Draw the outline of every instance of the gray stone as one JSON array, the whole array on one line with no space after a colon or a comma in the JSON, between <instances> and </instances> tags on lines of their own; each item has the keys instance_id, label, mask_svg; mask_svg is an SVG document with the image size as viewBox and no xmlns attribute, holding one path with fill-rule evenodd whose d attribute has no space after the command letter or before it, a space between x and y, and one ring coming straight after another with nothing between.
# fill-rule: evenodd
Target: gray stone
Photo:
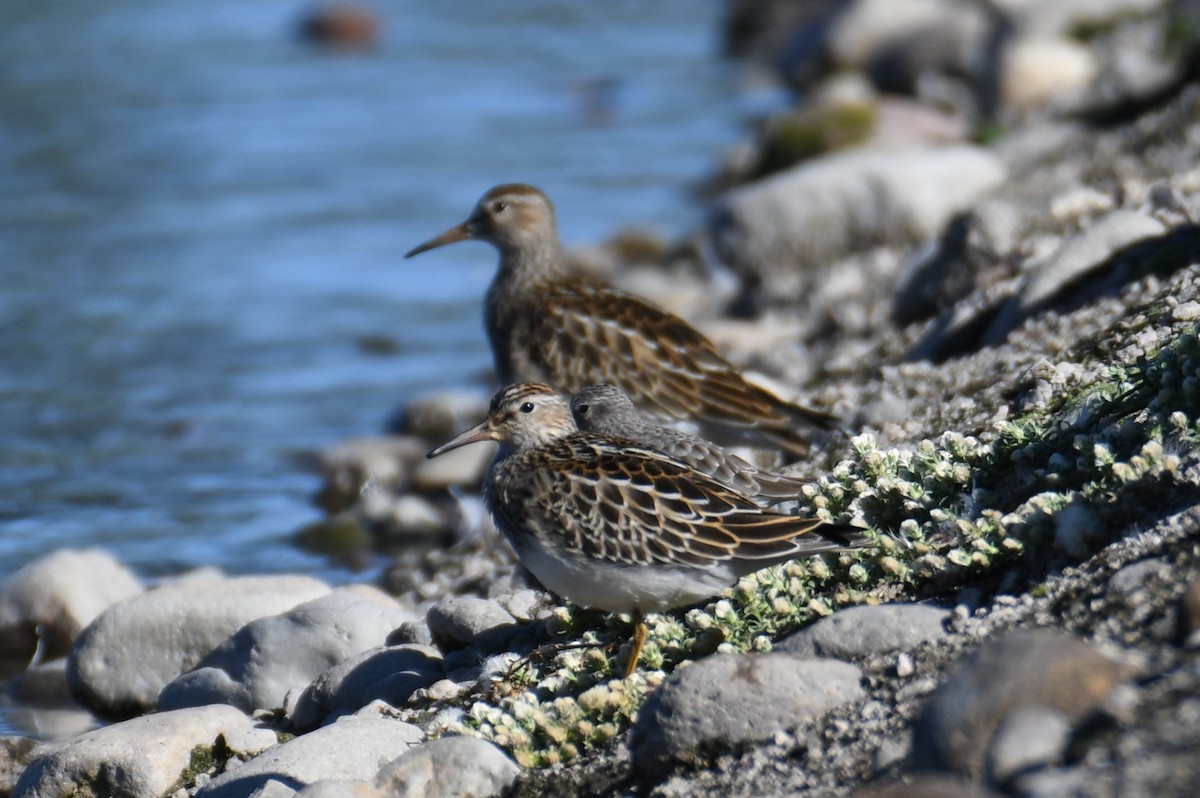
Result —
<instances>
[{"instance_id":1,"label":"gray stone","mask_svg":"<svg viewBox=\"0 0 1200 798\"><path fill-rule=\"evenodd\" d=\"M27 766L39 753L39 742L31 738L14 736L1 736L0 741L0 795L7 796L11 794L21 774Z\"/></svg>"},{"instance_id":2,"label":"gray stone","mask_svg":"<svg viewBox=\"0 0 1200 798\"><path fill-rule=\"evenodd\" d=\"M210 651L251 620L288 610L300 603L330 592L328 586L318 580L301 576L254 576L179 582L166 585L114 604L93 621L80 635L69 657L67 675L73 696L85 706L104 716L128 716L153 708L164 685L196 665Z\"/></svg>"},{"instance_id":3,"label":"gray stone","mask_svg":"<svg viewBox=\"0 0 1200 798\"><path fill-rule=\"evenodd\" d=\"M312 729L332 716L353 713L374 700L381 700L396 706L403 704L414 691L431 685L444 677L440 652L431 647L416 645L402 645L394 647L374 649L349 658L320 674L301 694L290 718L293 728L300 730Z\"/></svg>"},{"instance_id":4,"label":"gray stone","mask_svg":"<svg viewBox=\"0 0 1200 798\"><path fill-rule=\"evenodd\" d=\"M1006 716L998 728L989 746L987 767L990 781L997 785L1005 785L1018 776L1054 763L1060 759L1069 739L1070 725L1066 717L1056 710L1041 706L1019 707Z\"/></svg>"},{"instance_id":5,"label":"gray stone","mask_svg":"<svg viewBox=\"0 0 1200 798\"><path fill-rule=\"evenodd\" d=\"M957 5L949 0L854 0L844 4L842 13L828 32L828 50L835 63L844 67L863 67L869 64L881 50L903 37L909 37L919 32L928 31L956 13Z\"/></svg>"},{"instance_id":6,"label":"gray stone","mask_svg":"<svg viewBox=\"0 0 1200 798\"><path fill-rule=\"evenodd\" d=\"M777 643L772 650L806 656L818 656L848 659L868 656L894 650L907 650L929 640L936 640L946 635L945 623L950 614L949 610L929 605L897 603L874 606L858 606L845 608L814 623Z\"/></svg>"},{"instance_id":7,"label":"gray stone","mask_svg":"<svg viewBox=\"0 0 1200 798\"><path fill-rule=\"evenodd\" d=\"M858 150L839 153L801 165L730 192L719 201L707 228L719 258L737 274L769 277L775 274L790 274L883 242L920 241L936 235L951 215L964 209L1003 180L1007 169L996 155L980 147L962 145L937 148L914 148L900 151Z\"/></svg>"},{"instance_id":8,"label":"gray stone","mask_svg":"<svg viewBox=\"0 0 1200 798\"><path fill-rule=\"evenodd\" d=\"M520 621L531 621L547 610L548 604L546 593L528 588L523 588L510 592L506 592L490 597L498 603L501 608L508 612L516 619Z\"/></svg>"},{"instance_id":9,"label":"gray stone","mask_svg":"<svg viewBox=\"0 0 1200 798\"><path fill-rule=\"evenodd\" d=\"M8 725L15 729L28 730L42 740L64 740L94 729L98 724L96 717L76 703L71 696L66 677L66 660L58 659L28 669L16 676L4 687L3 716Z\"/></svg>"},{"instance_id":10,"label":"gray stone","mask_svg":"<svg viewBox=\"0 0 1200 798\"><path fill-rule=\"evenodd\" d=\"M1165 231L1163 224L1155 219L1133 211L1119 209L1104 216L1078 235L1065 242L1054 255L1025 277L1018 293L1004 305L983 336L983 345L996 345L1004 342L1010 331L1029 315L1052 300L1057 294L1111 258L1117 251L1141 240L1162 235Z\"/></svg>"},{"instance_id":11,"label":"gray stone","mask_svg":"<svg viewBox=\"0 0 1200 798\"><path fill-rule=\"evenodd\" d=\"M425 743L403 754L380 771L375 782L381 793L393 798L488 798L504 793L517 777L520 769L504 752L492 743L472 737L443 737Z\"/></svg>"},{"instance_id":12,"label":"gray stone","mask_svg":"<svg viewBox=\"0 0 1200 798\"><path fill-rule=\"evenodd\" d=\"M21 568L0 583L0 652L2 657L30 661L41 644L37 655L43 660L65 656L79 632L104 610L116 602L142 592L142 585L133 573L105 551L97 549L79 550L63 549L48 554Z\"/></svg>"},{"instance_id":13,"label":"gray stone","mask_svg":"<svg viewBox=\"0 0 1200 798\"><path fill-rule=\"evenodd\" d=\"M298 793L296 790L280 781L275 779L269 779L258 786L246 795L246 798L290 798Z\"/></svg>"},{"instance_id":14,"label":"gray stone","mask_svg":"<svg viewBox=\"0 0 1200 798\"><path fill-rule=\"evenodd\" d=\"M872 785L850 793L848 798L997 798L995 794L978 785L940 774L918 774L903 781Z\"/></svg>"},{"instance_id":15,"label":"gray stone","mask_svg":"<svg viewBox=\"0 0 1200 798\"><path fill-rule=\"evenodd\" d=\"M322 779L370 781L384 764L399 756L422 739L422 733L416 726L391 719L346 717L336 722L271 748L259 756L229 770L215 778L196 793L196 798L242 798L275 779L296 790Z\"/></svg>"},{"instance_id":16,"label":"gray stone","mask_svg":"<svg viewBox=\"0 0 1200 798\"><path fill-rule=\"evenodd\" d=\"M385 645L391 646L407 644L432 645L432 636L424 619L402 623L385 639Z\"/></svg>"},{"instance_id":17,"label":"gray stone","mask_svg":"<svg viewBox=\"0 0 1200 798\"><path fill-rule=\"evenodd\" d=\"M346 440L321 453L318 460L318 469L324 478L324 482L317 496L317 503L329 513L341 512L356 504L367 487L384 491L403 489L408 483L416 464L424 459L426 445L420 440L410 436L391 436L387 437L363 437Z\"/></svg>"},{"instance_id":18,"label":"gray stone","mask_svg":"<svg viewBox=\"0 0 1200 798\"><path fill-rule=\"evenodd\" d=\"M837 660L806 659L786 654L775 653L760 655L717 655L699 661L675 673L645 704L634 727L633 744L635 766L644 774L659 774L675 760L701 762L711 748L723 748L770 738L777 732L793 728L863 694L858 667Z\"/></svg>"},{"instance_id":19,"label":"gray stone","mask_svg":"<svg viewBox=\"0 0 1200 798\"><path fill-rule=\"evenodd\" d=\"M1094 29L1110 25L1122 17L1147 13L1161 7L1165 0L1056 0L1052 3L1039 0L997 0L994 5L1006 12L1021 31L1038 35L1069 33L1078 29Z\"/></svg>"},{"instance_id":20,"label":"gray stone","mask_svg":"<svg viewBox=\"0 0 1200 798\"><path fill-rule=\"evenodd\" d=\"M1067 38L1048 36L1017 38L1009 42L999 63L999 96L1004 105L1014 109L1028 109L1042 106L1067 107L1080 101L1083 90L1093 83L1099 68L1096 57L1088 47Z\"/></svg>"},{"instance_id":21,"label":"gray stone","mask_svg":"<svg viewBox=\"0 0 1200 798\"><path fill-rule=\"evenodd\" d=\"M519 627L514 617L493 600L464 596L442 600L431 606L426 616L426 622L435 642L442 645L455 646L473 645L489 650L508 641Z\"/></svg>"},{"instance_id":22,"label":"gray stone","mask_svg":"<svg viewBox=\"0 0 1200 798\"><path fill-rule=\"evenodd\" d=\"M409 402L403 410L403 431L429 441L441 441L449 439L487 415L490 396L483 393L456 391L439 391L432 393L424 394Z\"/></svg>"},{"instance_id":23,"label":"gray stone","mask_svg":"<svg viewBox=\"0 0 1200 798\"><path fill-rule=\"evenodd\" d=\"M1095 788L1094 774L1089 772L1084 768L1052 768L1035 772L1017 779L1014 793L1022 798L1071 798L1096 794L1091 788ZM1129 792L1128 795L1149 795L1143 792Z\"/></svg>"},{"instance_id":24,"label":"gray stone","mask_svg":"<svg viewBox=\"0 0 1200 798\"><path fill-rule=\"evenodd\" d=\"M228 731L223 734L226 749L239 759L246 760L258 755L279 743L278 736L271 728L257 727L239 728Z\"/></svg>"},{"instance_id":25,"label":"gray stone","mask_svg":"<svg viewBox=\"0 0 1200 798\"><path fill-rule=\"evenodd\" d=\"M358 781L327 779L322 779L306 786L296 794L300 798L388 798L385 793L378 789L374 784L364 781Z\"/></svg>"},{"instance_id":26,"label":"gray stone","mask_svg":"<svg viewBox=\"0 0 1200 798\"><path fill-rule=\"evenodd\" d=\"M464 486L479 487L490 463L495 456L495 447L476 445L453 450L433 459L424 459L416 466L413 477L413 486L420 490L431 491L454 486Z\"/></svg>"},{"instance_id":27,"label":"gray stone","mask_svg":"<svg viewBox=\"0 0 1200 798\"><path fill-rule=\"evenodd\" d=\"M125 798L158 798L174 787L189 764L193 749L199 746L211 746L219 735L251 725L250 719L233 707L218 705L146 715L88 732L58 745L32 762L22 775L13 794L22 798L58 798L65 795L119 795Z\"/></svg>"},{"instance_id":28,"label":"gray stone","mask_svg":"<svg viewBox=\"0 0 1200 798\"><path fill-rule=\"evenodd\" d=\"M983 777L987 751L996 730L1017 709L1037 707L1058 711L1071 723L1100 704L1113 688L1136 673L1132 666L1110 660L1091 644L1065 634L1044 630L1019 630L987 642L960 664L931 696L914 729L914 768L952 771L974 778Z\"/></svg>"},{"instance_id":29,"label":"gray stone","mask_svg":"<svg viewBox=\"0 0 1200 798\"><path fill-rule=\"evenodd\" d=\"M1146 583L1165 580L1170 573L1170 566L1162 559L1149 559L1125 566L1112 575L1109 581L1109 594L1120 597L1128 605L1133 606L1148 589L1155 589Z\"/></svg>"},{"instance_id":30,"label":"gray stone","mask_svg":"<svg viewBox=\"0 0 1200 798\"><path fill-rule=\"evenodd\" d=\"M413 617L390 598L368 597L350 590L339 589L282 613L250 622L207 655L194 669L181 675L165 687L159 697L159 706L166 709L225 702L248 712L281 707L288 690L302 689L327 669L348 658L381 645L392 629Z\"/></svg>"}]
</instances>

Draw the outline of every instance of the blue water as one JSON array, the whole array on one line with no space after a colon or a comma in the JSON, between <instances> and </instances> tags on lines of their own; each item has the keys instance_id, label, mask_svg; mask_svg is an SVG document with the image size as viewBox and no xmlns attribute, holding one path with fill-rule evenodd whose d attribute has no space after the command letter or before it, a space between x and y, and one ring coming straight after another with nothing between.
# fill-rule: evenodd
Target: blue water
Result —
<instances>
[{"instance_id":1,"label":"blue water","mask_svg":"<svg viewBox=\"0 0 1200 798\"><path fill-rule=\"evenodd\" d=\"M463 244L405 262L400 253L465 217L476 197L493 183L518 180L540 185L556 202L565 241L591 243L630 225L680 235L701 218L686 188L713 168L722 149L736 140L748 109L765 101L740 89L737 71L717 56L720 2L687 0L580 2L465 0L373 6L384 24L378 46L363 52L329 52L307 46L291 35L304 3L167 0L8 0L0 6L0 578L56 547L102 545L148 578L205 564L237 573L299 571L340 582L356 577L289 541L297 527L320 516L307 498L318 484L301 459L346 437L376 433L404 400L431 389L477 385L490 360L480 328L479 303L496 258L484 245ZM584 88L599 81L611 88L611 115L599 120L587 110ZM394 338L395 354L374 354L357 344L365 335Z\"/></svg>"}]
</instances>

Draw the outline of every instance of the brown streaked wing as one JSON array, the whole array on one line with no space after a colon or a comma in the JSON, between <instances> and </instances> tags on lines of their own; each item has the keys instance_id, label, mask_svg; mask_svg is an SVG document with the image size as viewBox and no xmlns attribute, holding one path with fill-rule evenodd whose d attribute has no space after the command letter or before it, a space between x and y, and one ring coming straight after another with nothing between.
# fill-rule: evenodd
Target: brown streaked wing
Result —
<instances>
[{"instance_id":1,"label":"brown streaked wing","mask_svg":"<svg viewBox=\"0 0 1200 798\"><path fill-rule=\"evenodd\" d=\"M591 383L610 382L624 389L639 406L662 418L700 417L731 426L769 429L787 436L798 419L819 426L831 426L834 417L786 403L745 380L700 333L678 317L636 297L612 289L575 282L557 283L545 297L546 314L534 339L535 355L559 389L572 393Z\"/></svg>"},{"instance_id":2,"label":"brown streaked wing","mask_svg":"<svg viewBox=\"0 0 1200 798\"><path fill-rule=\"evenodd\" d=\"M829 530L835 538L843 529L808 519L766 512L748 498L675 461L650 450L578 432L554 444L552 457L530 475L529 496L553 497L546 504L542 534L554 535L562 546L598 559L640 565L659 563L703 567L726 559L768 559L849 548L845 540L828 540L823 534L801 542L797 538L811 532Z\"/></svg>"}]
</instances>

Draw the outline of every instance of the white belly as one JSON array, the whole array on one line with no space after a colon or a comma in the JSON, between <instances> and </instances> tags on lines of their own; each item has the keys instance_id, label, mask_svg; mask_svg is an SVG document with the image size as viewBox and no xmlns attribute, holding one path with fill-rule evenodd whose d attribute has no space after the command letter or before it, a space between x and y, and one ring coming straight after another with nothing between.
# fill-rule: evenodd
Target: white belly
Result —
<instances>
[{"instance_id":1,"label":"white belly","mask_svg":"<svg viewBox=\"0 0 1200 798\"><path fill-rule=\"evenodd\" d=\"M584 607L614 612L629 612L636 609L646 612L658 612L695 603L715 595L736 581L737 575L725 564L706 570L662 565L644 566L597 562L561 551L550 551L537 546L525 546L517 552L523 564L547 589Z\"/></svg>"}]
</instances>

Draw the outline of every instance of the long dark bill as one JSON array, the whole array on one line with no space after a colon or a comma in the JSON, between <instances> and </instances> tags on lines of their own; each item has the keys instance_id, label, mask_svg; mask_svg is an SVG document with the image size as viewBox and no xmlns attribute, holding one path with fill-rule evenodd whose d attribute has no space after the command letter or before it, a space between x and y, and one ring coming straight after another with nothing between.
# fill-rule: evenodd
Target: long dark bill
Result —
<instances>
[{"instance_id":1,"label":"long dark bill","mask_svg":"<svg viewBox=\"0 0 1200 798\"><path fill-rule=\"evenodd\" d=\"M474 442L496 440L486 420L481 423L461 433L449 441L439 446L427 453L427 458L432 459L446 452Z\"/></svg>"},{"instance_id":2,"label":"long dark bill","mask_svg":"<svg viewBox=\"0 0 1200 798\"><path fill-rule=\"evenodd\" d=\"M423 252L446 245L471 238L470 226L464 222L415 247L405 254L404 258L410 258Z\"/></svg>"}]
</instances>

